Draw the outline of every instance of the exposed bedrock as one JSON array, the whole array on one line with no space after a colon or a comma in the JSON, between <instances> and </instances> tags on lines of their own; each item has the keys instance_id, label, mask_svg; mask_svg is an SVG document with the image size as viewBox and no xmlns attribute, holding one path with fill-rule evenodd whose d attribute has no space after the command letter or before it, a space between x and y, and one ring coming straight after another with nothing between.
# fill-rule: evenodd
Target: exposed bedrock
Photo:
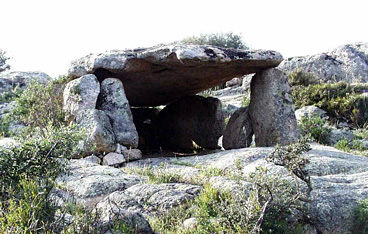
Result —
<instances>
[{"instance_id":1,"label":"exposed bedrock","mask_svg":"<svg viewBox=\"0 0 368 234\"><path fill-rule=\"evenodd\" d=\"M68 74L70 78L74 79L87 74L95 74L98 78L100 82L106 78L112 77L120 79L124 85L127 97L131 106L155 106L167 104L178 99L189 95L193 95L199 92L221 84L233 78L260 71L266 68L278 66L283 58L278 52L262 50L244 50L228 49L204 45L171 45L142 49L119 51L113 51L97 54L91 54L76 60L72 62Z\"/></svg>"},{"instance_id":2,"label":"exposed bedrock","mask_svg":"<svg viewBox=\"0 0 368 234\"><path fill-rule=\"evenodd\" d=\"M159 141L162 147L173 149L193 149L194 145L193 142L199 146L208 149L213 149L218 148L218 138L223 135L225 125L221 102L216 98L205 98L201 96L188 96L170 104L163 109L159 114L158 121L159 137Z\"/></svg>"},{"instance_id":3,"label":"exposed bedrock","mask_svg":"<svg viewBox=\"0 0 368 234\"><path fill-rule=\"evenodd\" d=\"M300 135L295 115L294 107L287 76L279 70L274 68L270 68L258 73L252 78L251 85L251 99L249 112L253 130L255 135L255 142L258 147L262 147L273 146L277 144L281 144L283 145L292 143L296 141L300 138Z\"/></svg>"}]
</instances>

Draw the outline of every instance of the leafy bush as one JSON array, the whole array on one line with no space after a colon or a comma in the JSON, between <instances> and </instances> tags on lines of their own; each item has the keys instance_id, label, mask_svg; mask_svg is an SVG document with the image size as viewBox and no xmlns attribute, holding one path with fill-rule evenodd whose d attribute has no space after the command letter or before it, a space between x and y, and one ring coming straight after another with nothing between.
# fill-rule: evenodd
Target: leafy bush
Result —
<instances>
[{"instance_id":1,"label":"leafy bush","mask_svg":"<svg viewBox=\"0 0 368 234\"><path fill-rule=\"evenodd\" d=\"M296 109L310 105L315 105L328 112L330 116L347 121L352 122L355 126L360 127L364 125L368 120L368 96L360 95L368 90L368 85L365 84L353 85L341 82L334 84L322 84L310 85L306 87L301 85L295 86L291 88Z\"/></svg>"},{"instance_id":2,"label":"leafy bush","mask_svg":"<svg viewBox=\"0 0 368 234\"><path fill-rule=\"evenodd\" d=\"M199 36L194 36L183 39L181 42L185 44L210 45L227 48L244 49L249 49L249 48L244 42L241 35L235 34L231 32L228 33L220 33L206 34L202 34Z\"/></svg>"},{"instance_id":3,"label":"leafy bush","mask_svg":"<svg viewBox=\"0 0 368 234\"><path fill-rule=\"evenodd\" d=\"M303 86L307 86L312 84L316 84L320 83L319 79L315 76L313 74L309 73L299 70L293 72L288 74L288 81L291 86L296 86L300 85Z\"/></svg>"},{"instance_id":4,"label":"leafy bush","mask_svg":"<svg viewBox=\"0 0 368 234\"><path fill-rule=\"evenodd\" d=\"M13 90L9 90L8 92L4 92L0 94L0 103L8 103L12 101L16 98L20 96L23 90L18 87L20 86L16 86Z\"/></svg>"},{"instance_id":5,"label":"leafy bush","mask_svg":"<svg viewBox=\"0 0 368 234\"><path fill-rule=\"evenodd\" d=\"M6 56L6 52L0 49L0 72L4 71L10 68L9 64L7 64L7 62L10 58Z\"/></svg>"},{"instance_id":6,"label":"leafy bush","mask_svg":"<svg viewBox=\"0 0 368 234\"><path fill-rule=\"evenodd\" d=\"M331 132L331 128L328 124L326 119L323 119L319 117L314 117L310 118L302 118L299 125L299 128L302 135L309 139L317 142L323 144L327 144L327 141Z\"/></svg>"},{"instance_id":7,"label":"leafy bush","mask_svg":"<svg viewBox=\"0 0 368 234\"><path fill-rule=\"evenodd\" d=\"M65 168L64 159L71 158L72 152L75 152L76 143L82 138L81 134L68 127L64 127L57 129L48 127L44 137L26 139L18 145L11 149L0 148L0 177L2 178L0 182L0 195L1 211L0 213L1 233L35 233L41 230L49 232L51 227L54 216L55 208L47 202L47 198L54 184L55 179Z\"/></svg>"},{"instance_id":8,"label":"leafy bush","mask_svg":"<svg viewBox=\"0 0 368 234\"><path fill-rule=\"evenodd\" d=\"M359 205L354 209L353 218L353 224L352 233L361 234L368 233L368 199L364 199L366 200L359 201Z\"/></svg>"},{"instance_id":9,"label":"leafy bush","mask_svg":"<svg viewBox=\"0 0 368 234\"><path fill-rule=\"evenodd\" d=\"M45 85L46 84L39 83L35 81L31 82L19 97L15 98L16 105L12 112L12 116L19 122L33 129L35 128L46 129L50 124L54 127L59 127L65 125L65 114L62 108L63 106L63 89L64 89L66 80L64 78L60 78L60 79L52 81Z\"/></svg>"}]
</instances>

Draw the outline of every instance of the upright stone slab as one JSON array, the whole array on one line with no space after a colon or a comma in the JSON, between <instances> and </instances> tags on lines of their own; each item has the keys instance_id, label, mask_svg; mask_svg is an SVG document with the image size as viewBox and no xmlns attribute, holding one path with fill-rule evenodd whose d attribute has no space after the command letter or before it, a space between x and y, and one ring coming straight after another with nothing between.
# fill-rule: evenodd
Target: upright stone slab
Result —
<instances>
[{"instance_id":1,"label":"upright stone slab","mask_svg":"<svg viewBox=\"0 0 368 234\"><path fill-rule=\"evenodd\" d=\"M101 93L98 100L97 109L102 110L107 114L111 121L112 128L114 132L115 136L116 142L125 146L135 148L138 146L138 134L135 126L133 122L133 119L128 100L127 100L122 82L118 79L113 78L109 78L104 80L101 84Z\"/></svg>"},{"instance_id":2,"label":"upright stone slab","mask_svg":"<svg viewBox=\"0 0 368 234\"><path fill-rule=\"evenodd\" d=\"M115 137L108 117L105 112L98 110L94 109L92 110L84 110L80 111L76 117L75 121L78 126L83 128L86 132L86 136L83 142L83 147L82 145L83 153L79 156L87 155L93 153L103 153L112 152L116 150Z\"/></svg>"},{"instance_id":3,"label":"upright stone slab","mask_svg":"<svg viewBox=\"0 0 368 234\"><path fill-rule=\"evenodd\" d=\"M300 135L296 120L292 97L287 77L284 73L279 70L274 68L270 68L256 74L251 81L251 91L250 114L253 130L255 134L255 139L256 145L262 147L273 146L277 144L281 144L283 145L292 143L296 141L300 138Z\"/></svg>"},{"instance_id":4,"label":"upright stone slab","mask_svg":"<svg viewBox=\"0 0 368 234\"><path fill-rule=\"evenodd\" d=\"M160 113L158 118L159 126L159 142L164 148L179 149L193 149L193 142L202 147L208 149L214 149L218 147L218 139L223 134L225 123L220 100L212 97L206 98L199 96L190 96L172 103L165 107Z\"/></svg>"},{"instance_id":5,"label":"upright stone slab","mask_svg":"<svg viewBox=\"0 0 368 234\"><path fill-rule=\"evenodd\" d=\"M63 93L64 107L63 107L67 114L67 119L71 120L76 117L76 116L80 111L89 109L90 110L95 109L98 96L100 92L100 85L98 81L96 76L92 74L88 75L85 75L77 79L70 81L66 86Z\"/></svg>"},{"instance_id":6,"label":"upright stone slab","mask_svg":"<svg viewBox=\"0 0 368 234\"><path fill-rule=\"evenodd\" d=\"M249 114L249 107L244 107L246 108L241 108L234 112L229 121L226 127L223 137L223 145L224 149L233 149L249 147L252 141L253 131Z\"/></svg>"}]
</instances>

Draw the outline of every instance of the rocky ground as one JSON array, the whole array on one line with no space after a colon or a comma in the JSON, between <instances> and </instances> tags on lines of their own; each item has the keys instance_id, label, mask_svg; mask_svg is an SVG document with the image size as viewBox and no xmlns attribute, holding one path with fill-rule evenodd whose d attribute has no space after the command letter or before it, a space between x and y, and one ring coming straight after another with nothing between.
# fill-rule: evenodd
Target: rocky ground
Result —
<instances>
[{"instance_id":1,"label":"rocky ground","mask_svg":"<svg viewBox=\"0 0 368 234\"><path fill-rule=\"evenodd\" d=\"M52 198L60 204L68 200L73 199L78 203L103 210L104 217L107 221L115 211L137 217L144 232L149 234L149 221L151 217L159 215L187 201L192 199L200 193L204 183L208 183L217 188L235 192L243 191L251 186L247 182L235 179L228 175L241 169L243 179L260 166L267 168L271 174L278 174L288 178L289 174L285 168L269 163L265 159L272 151L273 147L263 148L250 147L242 149L223 151L201 155L185 157L164 157L148 158L126 164L124 167L118 168L100 165L98 160L93 160L93 157L71 161L69 166L70 172L58 178L59 189L56 189ZM368 158L342 152L333 148L312 143L312 150L307 153L311 163L306 166L313 183L312 200L310 207L311 215L316 221L317 228L325 233L349 233L351 222L351 214L359 199L365 199L368 195L368 186L366 182L368 178ZM149 177L141 173L145 170L151 170L158 173L162 176L176 176L179 183L155 183L149 182ZM220 175L200 177L209 168L215 168L221 171ZM308 233L315 233L316 229L309 229Z\"/></svg>"}]
</instances>

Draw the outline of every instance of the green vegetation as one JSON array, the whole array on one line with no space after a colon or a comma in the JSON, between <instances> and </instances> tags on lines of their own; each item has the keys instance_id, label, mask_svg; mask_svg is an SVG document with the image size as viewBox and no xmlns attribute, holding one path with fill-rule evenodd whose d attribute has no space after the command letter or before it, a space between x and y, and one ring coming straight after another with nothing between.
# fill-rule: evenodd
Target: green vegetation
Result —
<instances>
[{"instance_id":1,"label":"green vegetation","mask_svg":"<svg viewBox=\"0 0 368 234\"><path fill-rule=\"evenodd\" d=\"M328 112L328 115L334 118L350 122L357 127L363 127L368 120L368 96L360 95L368 90L368 85L364 84L353 85L341 82L334 84L311 84L307 86L297 85L291 87L294 102L296 109L310 105L315 105Z\"/></svg>"},{"instance_id":2,"label":"green vegetation","mask_svg":"<svg viewBox=\"0 0 368 234\"><path fill-rule=\"evenodd\" d=\"M163 162L159 167L145 166L141 168L142 167L132 168L125 168L121 170L123 170L127 173L133 173L148 177L149 182L158 184L163 183L178 183L183 182L181 175L168 171L167 167Z\"/></svg>"},{"instance_id":3,"label":"green vegetation","mask_svg":"<svg viewBox=\"0 0 368 234\"><path fill-rule=\"evenodd\" d=\"M315 75L302 71L298 70L294 72L288 74L288 81L291 87L292 86L307 86L320 83L320 82L317 77L313 76Z\"/></svg>"},{"instance_id":4,"label":"green vegetation","mask_svg":"<svg viewBox=\"0 0 368 234\"><path fill-rule=\"evenodd\" d=\"M368 233L368 199L364 199L366 200L359 201L359 205L354 209L353 220L353 226L352 233L361 234Z\"/></svg>"},{"instance_id":5,"label":"green vegetation","mask_svg":"<svg viewBox=\"0 0 368 234\"><path fill-rule=\"evenodd\" d=\"M181 42L185 44L207 45L211 45L221 47L227 48L244 49L249 49L249 47L244 42L241 34L234 34L233 32L229 32L227 33L218 33L206 34L202 34L199 36L191 36L193 37L184 38Z\"/></svg>"},{"instance_id":6,"label":"green vegetation","mask_svg":"<svg viewBox=\"0 0 368 234\"><path fill-rule=\"evenodd\" d=\"M63 102L62 94L65 86L66 80L65 78L61 78L50 82L47 85L39 83L35 81L28 85L26 89L22 93L19 97L15 98L16 105L12 112L12 117L17 121L27 126L32 129L39 128L43 133L43 129L45 129L50 125L57 128L66 124L65 121L65 115L63 109L62 110Z\"/></svg>"},{"instance_id":7,"label":"green vegetation","mask_svg":"<svg viewBox=\"0 0 368 234\"><path fill-rule=\"evenodd\" d=\"M6 56L6 52L0 49L0 72L4 71L10 68L9 64L7 62L10 58Z\"/></svg>"},{"instance_id":8,"label":"green vegetation","mask_svg":"<svg viewBox=\"0 0 368 234\"><path fill-rule=\"evenodd\" d=\"M172 234L177 233L181 234L198 233L295 233L301 233L301 228L303 224L311 221L302 216L308 211L304 201L308 200L310 192L312 189L309 176L304 167L309 161L303 154L311 148L304 141L287 147L276 147L276 150L269 156L268 160L277 164L285 166L292 174L306 183L308 188L306 193L299 190L298 179L286 180L277 175L272 175L264 168L260 167L246 178L237 177L245 182L250 182L250 186L244 187L237 192L217 189L205 183L204 187L199 196L194 199L162 216L153 218L149 221L156 232ZM210 167L200 174L203 181L213 176L226 175L223 170L214 167ZM182 223L188 218L196 218L196 224L191 227L183 227ZM290 217L296 209L301 214L292 221ZM241 159L236 162L236 170L242 171ZM237 184L241 187L241 183Z\"/></svg>"},{"instance_id":9,"label":"green vegetation","mask_svg":"<svg viewBox=\"0 0 368 234\"><path fill-rule=\"evenodd\" d=\"M299 128L302 136L304 136L309 139L317 142L323 144L327 144L327 142L329 135L331 131L331 127L329 127L327 120L319 117L314 117L312 118L302 118L299 125Z\"/></svg>"}]
</instances>

